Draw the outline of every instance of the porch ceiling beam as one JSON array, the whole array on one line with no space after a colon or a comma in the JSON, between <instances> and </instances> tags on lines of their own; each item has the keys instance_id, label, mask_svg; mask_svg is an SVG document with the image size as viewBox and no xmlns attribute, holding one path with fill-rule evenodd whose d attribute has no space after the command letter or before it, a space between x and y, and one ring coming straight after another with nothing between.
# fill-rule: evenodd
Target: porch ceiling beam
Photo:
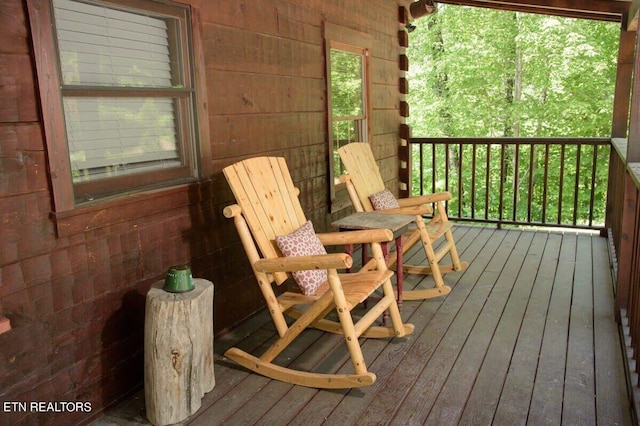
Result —
<instances>
[{"instance_id":1,"label":"porch ceiling beam","mask_svg":"<svg viewBox=\"0 0 640 426\"><path fill-rule=\"evenodd\" d=\"M629 9L627 31L637 31L638 27L639 14L640 8L640 0L633 0Z\"/></svg>"},{"instance_id":2,"label":"porch ceiling beam","mask_svg":"<svg viewBox=\"0 0 640 426\"><path fill-rule=\"evenodd\" d=\"M632 1L618 0L529 0L524 1L512 0L437 0L438 3L467 6L482 7L503 10L507 10L569 17L607 21L620 22L628 12ZM634 0L635 3L640 0Z\"/></svg>"}]
</instances>

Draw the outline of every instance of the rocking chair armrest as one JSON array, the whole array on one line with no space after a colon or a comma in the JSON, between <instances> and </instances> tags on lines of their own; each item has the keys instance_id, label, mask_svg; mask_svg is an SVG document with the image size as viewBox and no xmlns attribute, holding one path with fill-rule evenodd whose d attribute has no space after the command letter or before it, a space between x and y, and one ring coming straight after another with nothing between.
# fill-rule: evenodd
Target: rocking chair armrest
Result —
<instances>
[{"instance_id":1,"label":"rocking chair armrest","mask_svg":"<svg viewBox=\"0 0 640 426\"><path fill-rule=\"evenodd\" d=\"M351 244L373 243L388 242L393 241L393 233L387 229L371 229L369 230L357 230L345 232L318 233L317 236L323 245L327 246Z\"/></svg>"},{"instance_id":2,"label":"rocking chair armrest","mask_svg":"<svg viewBox=\"0 0 640 426\"><path fill-rule=\"evenodd\" d=\"M398 204L402 207L413 206L423 204L428 204L440 201L447 201L452 199L451 193L445 191L437 193L418 196L400 199L398 199Z\"/></svg>"},{"instance_id":3,"label":"rocking chair armrest","mask_svg":"<svg viewBox=\"0 0 640 426\"><path fill-rule=\"evenodd\" d=\"M342 269L349 268L354 264L350 255L343 253L331 253L333 254L290 257L282 257L266 259L259 259L253 264L253 268L258 271L267 273L284 272L290 272L304 270L313 270Z\"/></svg>"},{"instance_id":4,"label":"rocking chair armrest","mask_svg":"<svg viewBox=\"0 0 640 426\"><path fill-rule=\"evenodd\" d=\"M378 210L374 211L377 213L396 215L419 215L432 214L434 209L429 205L422 204L420 205L410 206L390 209Z\"/></svg>"}]
</instances>

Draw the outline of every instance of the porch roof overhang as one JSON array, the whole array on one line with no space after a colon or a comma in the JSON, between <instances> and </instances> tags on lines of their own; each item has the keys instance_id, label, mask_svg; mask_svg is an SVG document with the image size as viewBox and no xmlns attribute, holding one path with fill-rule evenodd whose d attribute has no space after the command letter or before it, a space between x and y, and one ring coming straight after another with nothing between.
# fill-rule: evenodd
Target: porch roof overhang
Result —
<instances>
[{"instance_id":1,"label":"porch roof overhang","mask_svg":"<svg viewBox=\"0 0 640 426\"><path fill-rule=\"evenodd\" d=\"M508 10L568 17L618 22L622 22L625 26L630 27L633 21L637 22L637 15L639 0L524 0L520 1L516 0L437 0L438 3L489 8L503 10ZM635 15L629 14L630 8L635 11Z\"/></svg>"}]
</instances>

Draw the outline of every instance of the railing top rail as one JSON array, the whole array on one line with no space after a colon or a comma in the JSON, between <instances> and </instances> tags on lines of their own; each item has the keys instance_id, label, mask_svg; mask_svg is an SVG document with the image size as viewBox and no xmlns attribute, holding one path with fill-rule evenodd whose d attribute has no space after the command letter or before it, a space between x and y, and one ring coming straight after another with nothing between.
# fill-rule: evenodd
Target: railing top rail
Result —
<instances>
[{"instance_id":1,"label":"railing top rail","mask_svg":"<svg viewBox=\"0 0 640 426\"><path fill-rule=\"evenodd\" d=\"M448 143L453 144L457 143L468 144L494 144L498 145L503 144L526 144L561 145L573 144L592 145L606 145L611 144L612 138L599 138L591 137L587 138L579 137L533 138L513 137L411 137L409 142L413 144L430 143Z\"/></svg>"}]
</instances>

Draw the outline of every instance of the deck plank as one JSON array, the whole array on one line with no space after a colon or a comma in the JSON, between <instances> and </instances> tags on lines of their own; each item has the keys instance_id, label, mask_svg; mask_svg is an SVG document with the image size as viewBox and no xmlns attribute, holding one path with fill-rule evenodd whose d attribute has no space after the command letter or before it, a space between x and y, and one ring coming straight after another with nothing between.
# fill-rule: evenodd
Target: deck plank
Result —
<instances>
[{"instance_id":1,"label":"deck plank","mask_svg":"<svg viewBox=\"0 0 640 426\"><path fill-rule=\"evenodd\" d=\"M392 341L390 346L391 350L384 351L371 366L378 376L378 380L372 387L363 389L363 395L356 395L350 392L336 407L327 419L327 424L353 424L360 419L364 421L371 408L377 408L385 398L381 387L396 375L398 370L405 369L407 354L416 341L415 334L400 342ZM416 326L416 334L426 326L436 313L443 301L442 297L425 302L413 302L405 303L402 308L403 319L410 312L412 313L406 319ZM474 250L469 247L477 238L481 231L481 228L460 228L454 232L460 254L463 258L474 255L479 249ZM415 275L407 275L405 278L406 288L414 288L423 278ZM445 275L445 280L449 285L456 286L462 274L457 272ZM413 259L417 264L424 252L420 249ZM481 244L476 244L479 248Z\"/></svg>"},{"instance_id":2,"label":"deck plank","mask_svg":"<svg viewBox=\"0 0 640 426\"><path fill-rule=\"evenodd\" d=\"M236 389L229 391L234 397L221 399L211 405L209 410L202 414L199 420L208 424L229 424L230 419L237 415L250 417L256 414L259 407L265 405L265 396L269 392L263 392L273 381L265 377L248 373L236 385ZM287 347L275 361L280 365L295 368L293 364L293 360L303 359L307 362L297 362L303 367L313 367L312 362L322 358L323 347L335 347L339 337L326 334L318 330L308 330L299 337L296 345ZM269 341L266 348L273 342ZM255 351L261 353L262 349ZM247 409L250 405L251 410ZM252 424L248 422L243 424Z\"/></svg>"},{"instance_id":3,"label":"deck plank","mask_svg":"<svg viewBox=\"0 0 640 426\"><path fill-rule=\"evenodd\" d=\"M373 398L380 383L384 383L391 372L391 367L401 360L397 358L402 356L413 342L412 335L402 339L393 339L386 342L385 346L387 350L384 355L380 354L366 353L365 360L374 359L373 363L369 363L369 370L375 372L378 378L375 384L363 389L354 389L347 391L327 392L317 393L297 414L293 424L315 424L318 420L328 418L335 411L335 407L343 401L355 401L361 405L363 399ZM404 320L412 323L416 326L416 330L421 330L435 312L436 307L443 301L439 299L439 303L432 304L432 309L427 310L423 309L418 310L420 303L405 303L401 309L401 313ZM406 276L405 281L405 288L410 288L422 282L421 276ZM378 341L370 339L363 344L363 351L370 351L369 345L378 345ZM465 230L456 235L460 237L469 230ZM420 253L413 260L419 259ZM418 316L413 315L418 312Z\"/></svg>"},{"instance_id":4,"label":"deck plank","mask_svg":"<svg viewBox=\"0 0 640 426\"><path fill-rule=\"evenodd\" d=\"M529 413L528 422L532 424L561 424L565 369L568 344L567 340L571 307L572 285L575 266L575 257L577 248L575 235L564 235L562 242L558 265L553 283L552 295L548 309L548 314L538 361L538 370L536 375Z\"/></svg>"},{"instance_id":5,"label":"deck plank","mask_svg":"<svg viewBox=\"0 0 640 426\"><path fill-rule=\"evenodd\" d=\"M232 332L233 336L228 339L222 339L214 343L214 351L216 354L214 370L216 379L216 384L213 390L203 397L200 413L204 412L213 404L221 398L233 391L239 382L245 378L248 372L230 363L222 354L232 346L236 346L246 351L253 352L275 336L275 331L268 315L264 312L251 318L237 329Z\"/></svg>"},{"instance_id":6,"label":"deck plank","mask_svg":"<svg viewBox=\"0 0 640 426\"><path fill-rule=\"evenodd\" d=\"M527 417L536 374L538 361L553 282L557 267L562 237L557 234L548 234L539 268L536 272L532 289L528 301L515 346L493 419L495 424L523 425L527 423Z\"/></svg>"},{"instance_id":7,"label":"deck plank","mask_svg":"<svg viewBox=\"0 0 640 426\"><path fill-rule=\"evenodd\" d=\"M413 335L398 339L361 339L365 361L378 380L370 387L347 390L323 390L301 387L267 379L235 365L224 357L224 351L233 345L258 355L277 337L267 312L260 312L214 344L216 387L203 398L201 410L180 424L204 425L367 425L371 424L506 425L629 425L633 424L613 303L613 289L606 241L596 234L553 230L526 230L457 225L453 230L462 260L469 262L467 270L445 274L445 280L453 289L447 296L423 301L405 301L400 310L404 320L417 326ZM342 337L308 329L276 359L280 363L297 369L321 372L348 372L353 370ZM120 405L130 414L113 410L92 425L144 424L144 394L140 391L134 399ZM406 274L405 288L433 286L432 278ZM424 261L424 252L418 247L407 255L413 263Z\"/></svg>"},{"instance_id":8,"label":"deck plank","mask_svg":"<svg viewBox=\"0 0 640 426\"><path fill-rule=\"evenodd\" d=\"M466 288L462 285L456 286L456 290L462 290L463 300L456 300L453 290L447 297L447 304L443 304L443 308L450 308L449 315L441 315L433 321L421 336L426 336L430 342L431 354L426 365L422 366L420 372L403 401L402 406L397 410L392 423L414 423L421 424L428 415L436 399L443 388L459 354L489 295L520 233L496 230L493 237L488 240L482 255L488 252L491 256L488 262L478 275L472 273L471 265L464 274L471 281ZM434 330L440 335L435 339L431 335ZM494 250L489 248L494 244L498 247Z\"/></svg>"},{"instance_id":9,"label":"deck plank","mask_svg":"<svg viewBox=\"0 0 640 426\"><path fill-rule=\"evenodd\" d=\"M393 374L383 385L377 393L375 403L370 404L360 416L358 422L360 424L384 423L391 420L393 416L402 404L413 383L424 368L434 351L438 343L444 336L448 328L475 282L473 276L473 269L479 274L487 260L482 259L492 250L485 250L488 241L494 244L493 239L476 237L464 253L465 258L474 261L471 263L472 273L468 269L460 275L452 291L447 297L448 304L441 303L440 298L419 302L423 309L432 309L436 305L438 320L434 318L428 321L424 328L415 333L413 343L397 366ZM494 234L496 230L483 230L482 236L487 237ZM451 275L447 274L444 280L451 280Z\"/></svg>"},{"instance_id":10,"label":"deck plank","mask_svg":"<svg viewBox=\"0 0 640 426\"><path fill-rule=\"evenodd\" d=\"M592 249L593 261L594 306L594 327L595 345L596 401L597 423L603 425L610 425L627 424L631 421L628 416L631 410L631 405L627 397L627 392L624 367L620 361L621 353L618 349L620 344L614 313L613 283L609 269L609 259L603 255L607 250L606 239L598 238L593 241Z\"/></svg>"},{"instance_id":11,"label":"deck plank","mask_svg":"<svg viewBox=\"0 0 640 426\"><path fill-rule=\"evenodd\" d=\"M522 266L514 283L504 310L496 327L488 350L466 404L461 419L461 424L491 424L501 396L515 348L522 326L537 274L541 266L546 269L549 265L543 263L545 247L548 235L543 233L530 233L531 243L529 247L523 246L519 248L526 251Z\"/></svg>"},{"instance_id":12,"label":"deck plank","mask_svg":"<svg viewBox=\"0 0 640 426\"><path fill-rule=\"evenodd\" d=\"M505 309L519 273L526 259L527 253L534 235L529 232L523 232L519 236L500 273L491 287L490 292L459 356L447 379L447 383L436 399L434 406L426 420L430 424L454 424L458 422L467 405L460 402L468 400L470 392L479 378L478 373L487 358L490 345ZM515 322L510 318L509 323Z\"/></svg>"},{"instance_id":13,"label":"deck plank","mask_svg":"<svg viewBox=\"0 0 640 426\"><path fill-rule=\"evenodd\" d=\"M595 419L595 380L594 373L595 369L593 331L593 295L591 249L591 240L589 236L583 235L578 235L577 240L576 263L574 277L569 326L569 332L562 417L562 421L571 424L587 424Z\"/></svg>"}]
</instances>

